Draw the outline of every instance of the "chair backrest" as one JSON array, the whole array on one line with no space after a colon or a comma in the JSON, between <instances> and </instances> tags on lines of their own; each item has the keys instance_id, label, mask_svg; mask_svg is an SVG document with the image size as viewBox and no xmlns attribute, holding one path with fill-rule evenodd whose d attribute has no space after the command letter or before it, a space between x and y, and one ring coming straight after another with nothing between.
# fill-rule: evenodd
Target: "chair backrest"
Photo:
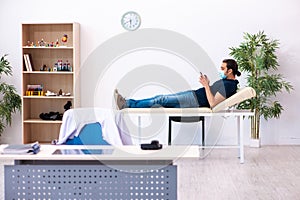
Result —
<instances>
[{"instance_id":1,"label":"chair backrest","mask_svg":"<svg viewBox=\"0 0 300 200\"><path fill-rule=\"evenodd\" d=\"M217 112L222 110L226 110L229 107L231 107L235 105L244 101L245 100L252 98L256 96L256 94L255 90L251 87L246 87L236 91L238 92L220 103L214 107L212 109L213 112Z\"/></svg>"},{"instance_id":2,"label":"chair backrest","mask_svg":"<svg viewBox=\"0 0 300 200\"><path fill-rule=\"evenodd\" d=\"M81 130L78 136L79 137L75 137L72 139L68 139L65 144L70 145L110 145L107 141L103 139L102 130L101 125L98 123L92 123L84 125L84 126Z\"/></svg>"}]
</instances>

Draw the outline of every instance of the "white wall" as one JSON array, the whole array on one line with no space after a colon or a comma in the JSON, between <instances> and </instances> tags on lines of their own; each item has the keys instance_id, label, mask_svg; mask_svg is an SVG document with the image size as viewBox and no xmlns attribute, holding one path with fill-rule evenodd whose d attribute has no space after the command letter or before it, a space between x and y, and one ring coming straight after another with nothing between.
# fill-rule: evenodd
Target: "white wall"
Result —
<instances>
[{"instance_id":1,"label":"white wall","mask_svg":"<svg viewBox=\"0 0 300 200\"><path fill-rule=\"evenodd\" d=\"M183 1L175 0L153 1L139 0L81 1L68 0L60 1L56 0L48 1L26 0L0 0L0 55L9 53L9 59L13 67L14 78L7 81L17 86L19 93L21 89L21 65L22 61L21 48L21 22L70 22L75 21L81 23L81 58L82 64L98 46L112 37L124 32L120 24L120 18L127 10L135 10L142 16L142 28L158 28L171 30L182 34L198 43L207 53L217 67L222 59L228 57L229 47L236 46L242 41L243 32L256 33L260 30L264 30L271 38L279 39L281 44L278 53L280 67L279 71L293 84L295 89L291 94L283 93L277 97L285 109L279 120L273 119L262 123L262 144L300 144L300 133L297 122L299 123L298 110L300 81L298 77L300 61L300 26L300 0L280 0L276 1L268 0L263 1L255 0L221 0L203 1L193 0ZM21 115L18 114L14 116L12 127L6 129L0 139L2 143L21 143ZM231 132L231 124L225 124L224 132Z\"/></svg>"}]
</instances>

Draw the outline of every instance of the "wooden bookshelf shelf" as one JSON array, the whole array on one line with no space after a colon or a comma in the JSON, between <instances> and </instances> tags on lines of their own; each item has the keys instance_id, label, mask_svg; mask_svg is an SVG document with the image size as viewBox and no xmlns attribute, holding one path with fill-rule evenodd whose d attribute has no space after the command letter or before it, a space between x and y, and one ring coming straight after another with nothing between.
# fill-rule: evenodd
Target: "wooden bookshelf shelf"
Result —
<instances>
[{"instance_id":1,"label":"wooden bookshelf shelf","mask_svg":"<svg viewBox=\"0 0 300 200\"><path fill-rule=\"evenodd\" d=\"M58 120L53 121L49 120L43 120L39 118L41 113L57 112L64 113L64 105L70 100L72 104L72 108L79 107L80 101L79 83L76 83L79 79L80 56L79 51L79 23L26 23L22 25L22 57L23 61L22 82L22 121L23 143L31 143L37 141L49 143L53 140L58 138L60 128L62 121ZM65 93L70 93L70 96L26 96L29 85L41 85L44 93L50 91L58 94L60 90ZM67 41L63 43L61 39L65 34L68 36ZM57 41L59 42L58 47L50 47L50 45ZM40 46L42 41L44 46Z\"/></svg>"}]
</instances>

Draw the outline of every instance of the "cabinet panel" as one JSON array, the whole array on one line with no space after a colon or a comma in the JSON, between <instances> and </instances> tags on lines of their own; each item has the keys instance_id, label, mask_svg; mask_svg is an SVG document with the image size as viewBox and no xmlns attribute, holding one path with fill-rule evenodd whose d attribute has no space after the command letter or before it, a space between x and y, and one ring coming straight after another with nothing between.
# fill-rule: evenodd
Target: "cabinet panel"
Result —
<instances>
[{"instance_id":1,"label":"cabinet panel","mask_svg":"<svg viewBox=\"0 0 300 200\"><path fill-rule=\"evenodd\" d=\"M73 67L73 48L67 48L69 49L63 48L24 48L23 52L30 55L30 59L33 70L34 71L39 71L44 68L43 67L45 65L48 72L50 68L50 70L53 71L53 66L54 68L56 62L57 64L59 59L60 60L64 63L69 63L72 69L69 71L72 71ZM26 71L26 68L24 68L24 71Z\"/></svg>"},{"instance_id":2,"label":"cabinet panel","mask_svg":"<svg viewBox=\"0 0 300 200\"><path fill-rule=\"evenodd\" d=\"M43 85L43 88L45 92L48 90L53 91L51 92L59 93L60 88L61 89L63 93L71 93L69 94L73 96L75 91L74 92L73 77L73 73L65 73L63 72L58 74L54 72L49 72L51 73L40 73L38 74L26 73L22 76L24 77L23 82L23 91L25 91L26 92L22 95L26 95L27 86L30 85Z\"/></svg>"},{"instance_id":3,"label":"cabinet panel","mask_svg":"<svg viewBox=\"0 0 300 200\"><path fill-rule=\"evenodd\" d=\"M22 42L23 46L27 46L32 44L33 41L33 45L38 46L38 41L40 41L43 39L44 42L49 43L56 42L57 39L59 43L59 46L73 46L73 42L74 24L72 23L59 23L57 24L23 24L22 30L23 34L23 40ZM68 39L64 44L61 40L64 34L68 35Z\"/></svg>"},{"instance_id":4,"label":"cabinet panel","mask_svg":"<svg viewBox=\"0 0 300 200\"><path fill-rule=\"evenodd\" d=\"M69 98L44 98L40 97L42 98L24 98L23 103L24 101L24 105L28 105L26 109L30 112L24 113L24 122L25 120L36 119L40 119L39 115L42 113L57 112L63 113L64 111L64 106L67 102L68 101L73 101L71 97Z\"/></svg>"},{"instance_id":5,"label":"cabinet panel","mask_svg":"<svg viewBox=\"0 0 300 200\"><path fill-rule=\"evenodd\" d=\"M24 143L31 143L35 141L39 141L40 143L44 143L48 144L52 142L51 141L58 138L61 124L57 123L24 123L23 142Z\"/></svg>"}]
</instances>

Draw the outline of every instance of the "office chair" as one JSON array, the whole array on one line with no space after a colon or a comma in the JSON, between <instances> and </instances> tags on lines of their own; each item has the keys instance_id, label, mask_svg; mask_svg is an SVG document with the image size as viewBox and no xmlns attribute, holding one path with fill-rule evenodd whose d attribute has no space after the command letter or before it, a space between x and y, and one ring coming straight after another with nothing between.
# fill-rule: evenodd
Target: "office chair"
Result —
<instances>
[{"instance_id":1,"label":"office chair","mask_svg":"<svg viewBox=\"0 0 300 200\"><path fill-rule=\"evenodd\" d=\"M64 144L69 145L111 145L105 140L104 139L102 133L102 129L100 123L96 122L97 123L92 123L84 125L79 134L78 137L74 137L73 139L67 139L66 143Z\"/></svg>"}]
</instances>

